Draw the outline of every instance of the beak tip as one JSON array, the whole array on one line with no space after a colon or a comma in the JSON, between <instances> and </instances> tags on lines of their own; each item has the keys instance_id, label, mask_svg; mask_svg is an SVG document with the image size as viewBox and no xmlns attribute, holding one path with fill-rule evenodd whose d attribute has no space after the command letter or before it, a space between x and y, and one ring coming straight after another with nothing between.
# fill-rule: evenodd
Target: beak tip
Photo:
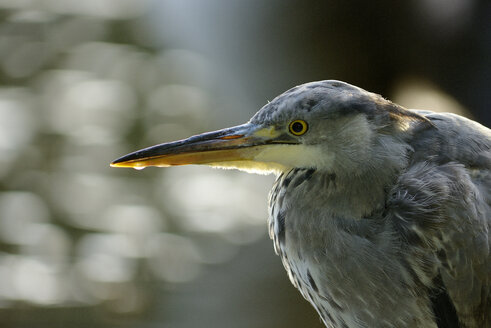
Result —
<instances>
[{"instance_id":1,"label":"beak tip","mask_svg":"<svg viewBox=\"0 0 491 328\"><path fill-rule=\"evenodd\" d=\"M117 168L124 167L133 167L127 163L129 163L128 155L125 155L115 160L110 163L110 167L119 167Z\"/></svg>"},{"instance_id":2,"label":"beak tip","mask_svg":"<svg viewBox=\"0 0 491 328\"><path fill-rule=\"evenodd\" d=\"M110 163L109 166L114 168L115 167L119 168L122 167L128 167L122 163L115 161L114 161Z\"/></svg>"},{"instance_id":3,"label":"beak tip","mask_svg":"<svg viewBox=\"0 0 491 328\"><path fill-rule=\"evenodd\" d=\"M111 163L110 162L110 167L121 168L127 168L142 169L146 167L147 166L135 164L130 162L124 162L126 161L119 162L115 161Z\"/></svg>"}]
</instances>

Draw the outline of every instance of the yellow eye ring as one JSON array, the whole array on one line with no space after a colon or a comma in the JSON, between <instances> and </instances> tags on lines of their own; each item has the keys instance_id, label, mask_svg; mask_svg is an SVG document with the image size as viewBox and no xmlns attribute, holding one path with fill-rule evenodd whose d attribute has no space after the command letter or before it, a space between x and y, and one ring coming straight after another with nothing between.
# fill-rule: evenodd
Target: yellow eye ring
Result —
<instances>
[{"instance_id":1,"label":"yellow eye ring","mask_svg":"<svg viewBox=\"0 0 491 328\"><path fill-rule=\"evenodd\" d=\"M289 132L296 136L300 136L306 133L308 129L308 125L305 121L301 120L293 120L289 125Z\"/></svg>"}]
</instances>

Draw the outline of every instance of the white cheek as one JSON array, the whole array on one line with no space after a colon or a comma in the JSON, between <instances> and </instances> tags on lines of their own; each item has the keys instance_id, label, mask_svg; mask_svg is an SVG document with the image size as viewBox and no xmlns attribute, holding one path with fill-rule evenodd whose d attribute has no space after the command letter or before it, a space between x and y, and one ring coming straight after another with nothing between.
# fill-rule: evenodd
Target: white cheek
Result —
<instances>
[{"instance_id":1,"label":"white cheek","mask_svg":"<svg viewBox=\"0 0 491 328\"><path fill-rule=\"evenodd\" d=\"M326 153L322 148L318 146L297 144L299 145L275 145L268 147L256 154L253 161L268 163L276 163L284 167L289 168L296 167L303 168L331 168L334 162L334 155Z\"/></svg>"}]
</instances>

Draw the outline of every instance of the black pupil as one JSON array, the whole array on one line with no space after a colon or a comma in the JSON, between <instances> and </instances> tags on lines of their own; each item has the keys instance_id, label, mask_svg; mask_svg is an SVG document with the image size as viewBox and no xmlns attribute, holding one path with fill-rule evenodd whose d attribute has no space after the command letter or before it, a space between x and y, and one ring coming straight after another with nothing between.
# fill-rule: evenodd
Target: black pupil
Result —
<instances>
[{"instance_id":1,"label":"black pupil","mask_svg":"<svg viewBox=\"0 0 491 328\"><path fill-rule=\"evenodd\" d=\"M292 125L292 130L293 132L298 133L302 132L303 128L303 124L302 124L299 122L294 122Z\"/></svg>"}]
</instances>

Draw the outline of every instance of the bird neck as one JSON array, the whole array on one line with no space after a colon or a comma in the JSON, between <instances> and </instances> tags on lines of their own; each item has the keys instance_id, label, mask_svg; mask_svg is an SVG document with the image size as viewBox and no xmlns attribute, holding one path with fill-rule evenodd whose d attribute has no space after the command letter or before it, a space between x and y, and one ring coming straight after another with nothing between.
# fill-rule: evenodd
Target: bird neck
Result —
<instances>
[{"instance_id":1,"label":"bird neck","mask_svg":"<svg viewBox=\"0 0 491 328\"><path fill-rule=\"evenodd\" d=\"M373 212L384 208L387 193L396 181L398 175L407 167L408 159L411 149L405 141L381 134L377 139L373 140L369 152L359 153L354 157L350 154L346 155L342 153L338 156L332 168L326 172L319 170L319 177L335 177L335 183L330 184L330 189L325 193L326 201L337 215L359 218L368 216Z\"/></svg>"},{"instance_id":2,"label":"bird neck","mask_svg":"<svg viewBox=\"0 0 491 328\"><path fill-rule=\"evenodd\" d=\"M317 204L325 210L327 215L333 217L360 218L369 216L373 213L384 208L387 193L395 182L398 175L407 165L407 154L409 149L405 143L398 143L397 147L393 144L389 145L386 141L374 145L373 151L363 158L357 159L338 158L334 166L328 169L314 168L295 168L283 173L277 180L280 189L285 189L285 199L295 204Z\"/></svg>"},{"instance_id":3,"label":"bird neck","mask_svg":"<svg viewBox=\"0 0 491 328\"><path fill-rule=\"evenodd\" d=\"M324 195L324 203L329 210L329 216L337 217L358 218L366 217L379 210L385 207L386 192L387 188L390 184L391 177L385 176L383 180L374 172L366 172L360 175L350 175L331 173L318 172L319 179L332 179L328 191Z\"/></svg>"}]
</instances>

